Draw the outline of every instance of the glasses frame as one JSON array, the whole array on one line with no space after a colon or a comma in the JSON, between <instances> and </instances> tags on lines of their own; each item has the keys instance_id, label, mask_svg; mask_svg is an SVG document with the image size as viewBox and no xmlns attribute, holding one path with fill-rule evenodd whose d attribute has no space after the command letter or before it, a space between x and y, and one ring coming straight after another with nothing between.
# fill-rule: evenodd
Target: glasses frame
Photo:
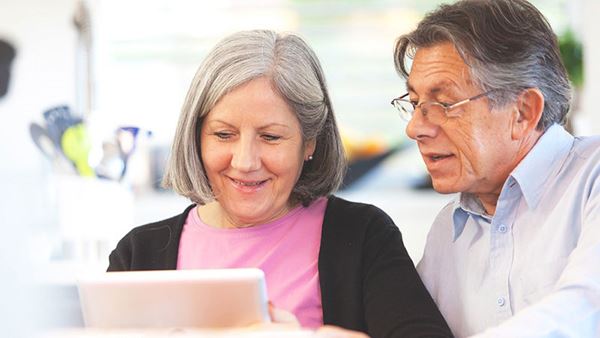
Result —
<instances>
[{"instance_id":1,"label":"glasses frame","mask_svg":"<svg viewBox=\"0 0 600 338\"><path fill-rule=\"evenodd\" d=\"M495 90L491 90L486 92L485 92L457 102L452 104L448 104L434 101L425 101L415 104L412 101L405 99L410 94L408 93L404 94L392 100L391 103L399 112L400 117L407 122L409 123L418 107L420 109L425 104L433 105L438 106L444 109L444 115L446 118L450 117L455 117L459 115L451 116L448 113L448 111L454 109L467 103L478 99L487 96ZM406 110L399 102L404 102L410 104L413 108L412 112ZM421 110L423 116L427 116L427 113Z\"/></svg>"}]
</instances>

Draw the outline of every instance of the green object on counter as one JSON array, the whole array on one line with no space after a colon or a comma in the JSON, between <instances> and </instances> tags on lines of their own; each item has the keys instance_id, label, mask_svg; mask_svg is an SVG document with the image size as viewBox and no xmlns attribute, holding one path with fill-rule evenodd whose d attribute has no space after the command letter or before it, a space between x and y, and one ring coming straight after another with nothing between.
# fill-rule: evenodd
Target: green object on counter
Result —
<instances>
[{"instance_id":1,"label":"green object on counter","mask_svg":"<svg viewBox=\"0 0 600 338\"><path fill-rule=\"evenodd\" d=\"M88 158L91 147L89 136L84 124L80 123L67 128L64 132L61 139L61 145L64 155L73 162L79 174L86 177L94 177L95 173L88 162Z\"/></svg>"},{"instance_id":2,"label":"green object on counter","mask_svg":"<svg viewBox=\"0 0 600 338\"><path fill-rule=\"evenodd\" d=\"M571 30L568 30L558 38L561 57L567 71L569 78L574 86L577 88L581 88L584 83L584 71L583 48L582 44Z\"/></svg>"}]
</instances>

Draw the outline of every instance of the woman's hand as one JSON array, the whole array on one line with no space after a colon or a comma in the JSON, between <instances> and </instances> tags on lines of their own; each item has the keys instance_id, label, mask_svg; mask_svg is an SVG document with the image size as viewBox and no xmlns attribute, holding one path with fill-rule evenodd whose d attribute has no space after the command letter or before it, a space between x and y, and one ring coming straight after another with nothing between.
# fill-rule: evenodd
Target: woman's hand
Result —
<instances>
[{"instance_id":1,"label":"woman's hand","mask_svg":"<svg viewBox=\"0 0 600 338\"><path fill-rule=\"evenodd\" d=\"M369 338L369 336L364 333L356 331L353 331L330 325L326 325L318 329L315 333L315 337L322 338Z\"/></svg>"},{"instance_id":2,"label":"woman's hand","mask_svg":"<svg viewBox=\"0 0 600 338\"><path fill-rule=\"evenodd\" d=\"M288 325L290 326L299 328L300 326L299 321L293 313L274 307L270 301L268 305L269 307L269 314L271 318L272 323Z\"/></svg>"},{"instance_id":3,"label":"woman's hand","mask_svg":"<svg viewBox=\"0 0 600 338\"><path fill-rule=\"evenodd\" d=\"M317 338L369 338L369 336L361 332L344 329L336 326L329 325L325 325L316 330L314 336ZM290 312L274 307L272 303L269 301L269 312L272 322L272 323L289 328L300 328L297 318Z\"/></svg>"}]
</instances>

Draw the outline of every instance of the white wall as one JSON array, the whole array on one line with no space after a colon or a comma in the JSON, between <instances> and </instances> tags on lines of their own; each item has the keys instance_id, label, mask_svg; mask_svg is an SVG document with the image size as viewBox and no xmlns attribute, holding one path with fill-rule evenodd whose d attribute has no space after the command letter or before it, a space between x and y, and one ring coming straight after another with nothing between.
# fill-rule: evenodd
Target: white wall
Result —
<instances>
[{"instance_id":1,"label":"white wall","mask_svg":"<svg viewBox=\"0 0 600 338\"><path fill-rule=\"evenodd\" d=\"M42 122L42 111L53 105L65 103L71 105L74 101L75 86L74 81L75 30L72 21L75 0L54 0L50 1L28 0L0 0L0 36L16 44L17 54L13 67L13 75L7 96L0 100L0 110L4 123L0 124L2 139L8 141L1 144L2 154L9 153L18 156L18 161L2 163L2 170L15 170L19 172L26 168L30 170L39 165L40 156L30 140L28 132L28 123L34 120Z\"/></svg>"},{"instance_id":2,"label":"white wall","mask_svg":"<svg viewBox=\"0 0 600 338\"><path fill-rule=\"evenodd\" d=\"M29 257L32 247L39 249L48 243L55 222L48 190L49 166L35 147L29 136L29 123L33 121L42 122L42 111L56 104L73 104L75 90L74 77L75 31L71 21L75 0L0 0L0 37L13 43L17 50L8 95L0 99L0 221L2 238L0 248L0 270L2 274L0 281L0 298L2 302L0 309L0 326L4 337L22 337L26 335L25 329L30 329L39 304L32 305L32 289L20 287L32 282L39 262L43 261L43 257Z\"/></svg>"},{"instance_id":3,"label":"white wall","mask_svg":"<svg viewBox=\"0 0 600 338\"><path fill-rule=\"evenodd\" d=\"M582 115L585 134L600 134L600 38L600 20L598 20L598 13L600 13L600 1L594 0L581 0L583 5L582 21L582 36L584 47L584 66L585 86L582 101Z\"/></svg>"},{"instance_id":4,"label":"white wall","mask_svg":"<svg viewBox=\"0 0 600 338\"><path fill-rule=\"evenodd\" d=\"M60 104L73 105L75 89L74 60L76 35L72 22L72 15L75 0L56 0L50 1L28 0L0 0L0 37L10 41L16 46L17 56L13 64L11 81L7 96L0 99L0 115L2 119L0 126L0 134L2 138L0 145L2 184L20 187L11 194L3 193L0 197L0 204L21 202L30 203L32 197L26 193L40 194L40 187L27 182L32 181L37 184L49 171L47 162L41 155L31 140L28 127L30 122L43 122L42 112L52 106ZM14 211L25 210L22 204L19 209Z\"/></svg>"}]
</instances>

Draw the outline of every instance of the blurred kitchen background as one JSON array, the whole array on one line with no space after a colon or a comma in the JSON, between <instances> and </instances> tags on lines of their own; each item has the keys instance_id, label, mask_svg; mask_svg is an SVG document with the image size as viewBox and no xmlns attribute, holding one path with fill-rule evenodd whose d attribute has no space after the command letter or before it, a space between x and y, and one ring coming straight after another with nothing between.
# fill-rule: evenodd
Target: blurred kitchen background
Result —
<instances>
[{"instance_id":1,"label":"blurred kitchen background","mask_svg":"<svg viewBox=\"0 0 600 338\"><path fill-rule=\"evenodd\" d=\"M436 212L452 198L429 190L426 173L415 146L404 135L404 125L389 102L405 91L404 81L395 74L392 55L395 37L414 28L420 17L443 1L425 0L353 0L349 1L283 0L231 0L209 1L187 0L0 0L0 70L5 88L0 84L0 180L0 224L3 236L0 258L4 279L0 292L19 305L30 295L15 286L24 281L40 280L69 284L79 272L104 270L108 266L107 256L116 243L131 227L177 214L190 202L158 186L181 106L190 81L207 51L223 36L242 29L265 28L299 33L314 49L322 62L351 167L341 197L375 204L390 214L403 233L405 243L415 263L421 256L426 235ZM600 2L593 0L532 0L548 18L560 38L575 88L576 102L570 124L575 134L600 134L600 117L594 96L600 94L600 62L599 24L595 14L600 12ZM16 313L14 307L0 307L0 315Z\"/></svg>"}]
</instances>

